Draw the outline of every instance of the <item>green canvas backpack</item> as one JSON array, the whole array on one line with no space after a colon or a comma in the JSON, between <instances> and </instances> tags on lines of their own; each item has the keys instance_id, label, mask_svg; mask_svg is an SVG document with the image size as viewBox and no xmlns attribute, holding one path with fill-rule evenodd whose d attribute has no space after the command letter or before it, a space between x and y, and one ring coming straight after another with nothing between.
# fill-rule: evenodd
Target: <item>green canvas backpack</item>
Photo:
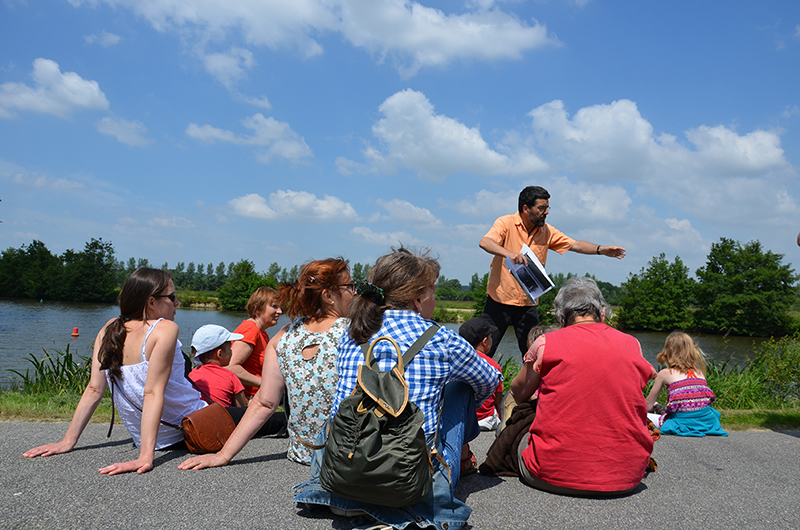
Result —
<instances>
[{"instance_id":1,"label":"green canvas backpack","mask_svg":"<svg viewBox=\"0 0 800 530\"><path fill-rule=\"evenodd\" d=\"M349 499L383 506L398 507L414 504L428 495L432 484L433 467L431 452L428 447L423 429L424 414L409 398L409 389L404 377L405 368L440 327L434 324L402 355L396 342L388 336L378 337L369 346L362 344L366 363L359 366L356 386L352 394L343 400L330 425L320 472L320 482L323 488L336 495ZM387 341L394 345L397 355L397 362L391 370L384 372L379 369L373 355L373 348L381 341Z\"/></svg>"}]
</instances>

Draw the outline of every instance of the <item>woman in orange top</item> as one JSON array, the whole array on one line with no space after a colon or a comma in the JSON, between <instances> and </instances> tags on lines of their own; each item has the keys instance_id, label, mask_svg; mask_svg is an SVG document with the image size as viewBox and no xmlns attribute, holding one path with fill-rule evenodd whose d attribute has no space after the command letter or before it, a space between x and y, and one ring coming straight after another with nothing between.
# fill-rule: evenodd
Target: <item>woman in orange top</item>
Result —
<instances>
[{"instance_id":1,"label":"woman in orange top","mask_svg":"<svg viewBox=\"0 0 800 530\"><path fill-rule=\"evenodd\" d=\"M269 340L266 329L277 325L279 317L282 313L278 300L278 293L273 289L266 287L259 287L250 297L246 307L250 318L243 321L233 333L243 334L244 338L233 342L231 347L232 353L231 361L227 368L239 377L245 389L245 395L249 400L257 391L261 384L261 376L265 350Z\"/></svg>"}]
</instances>

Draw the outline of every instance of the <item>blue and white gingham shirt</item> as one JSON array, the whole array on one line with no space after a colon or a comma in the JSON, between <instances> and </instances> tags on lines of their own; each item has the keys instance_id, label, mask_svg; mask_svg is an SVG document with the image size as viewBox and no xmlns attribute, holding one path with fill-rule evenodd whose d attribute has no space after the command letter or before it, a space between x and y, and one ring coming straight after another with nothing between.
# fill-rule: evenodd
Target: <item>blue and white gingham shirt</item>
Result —
<instances>
[{"instance_id":1,"label":"blue and white gingham shirt","mask_svg":"<svg viewBox=\"0 0 800 530\"><path fill-rule=\"evenodd\" d=\"M424 432L428 435L435 434L439 420L439 404L445 384L450 381L460 381L468 384L474 389L476 402L481 403L493 394L502 376L496 369L478 355L473 347L456 333L442 326L405 369L405 377L410 390L409 397L422 411L425 417ZM382 326L369 342L381 336L389 336L397 342L402 354L434 323L415 312L407 310L388 310L384 313ZM352 394L357 381L358 366L366 362L361 348L346 331L339 342L337 362L338 383L330 417L335 415L342 400ZM389 341L382 341L376 345L373 353L381 370L389 370L394 367L397 359L395 347Z\"/></svg>"}]
</instances>

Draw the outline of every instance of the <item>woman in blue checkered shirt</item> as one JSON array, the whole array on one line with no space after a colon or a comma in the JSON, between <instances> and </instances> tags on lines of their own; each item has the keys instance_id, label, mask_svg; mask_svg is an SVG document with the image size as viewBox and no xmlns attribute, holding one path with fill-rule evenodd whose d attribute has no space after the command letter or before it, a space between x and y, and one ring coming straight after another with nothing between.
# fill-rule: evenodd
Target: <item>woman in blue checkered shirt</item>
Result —
<instances>
[{"instance_id":1,"label":"woman in blue checkered shirt","mask_svg":"<svg viewBox=\"0 0 800 530\"><path fill-rule=\"evenodd\" d=\"M390 528L402 528L415 523L417 527L458 528L464 526L471 512L470 508L452 494L459 480L462 445L480 434L474 408L493 393L502 377L496 369L478 356L474 348L454 331L441 327L405 369L405 378L409 387L409 397L425 414L424 430L430 445L434 443L450 468L450 481L447 470L436 459L432 490L427 498L416 504L400 508L394 508L362 503L339 497L322 489L317 477L297 486L296 503L328 505L338 514L369 516ZM434 295L440 267L435 259L400 248L379 258L369 273L369 280L361 284L350 311L351 325L340 342L337 368L339 379L331 414L332 419L342 400L351 394L356 385L358 366L365 362L360 343L370 343L377 337L388 336L395 340L403 352L434 323L431 318L435 305ZM390 342L382 341L375 346L373 353L381 370L390 370L396 362L396 352Z\"/></svg>"}]
</instances>

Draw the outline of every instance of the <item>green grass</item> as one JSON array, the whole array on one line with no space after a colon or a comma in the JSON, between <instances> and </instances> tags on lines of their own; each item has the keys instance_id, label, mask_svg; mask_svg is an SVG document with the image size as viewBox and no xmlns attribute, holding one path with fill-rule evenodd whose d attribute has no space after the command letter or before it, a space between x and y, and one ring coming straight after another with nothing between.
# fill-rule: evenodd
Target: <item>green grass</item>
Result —
<instances>
[{"instance_id":1,"label":"green grass","mask_svg":"<svg viewBox=\"0 0 800 530\"><path fill-rule=\"evenodd\" d=\"M773 340L764 343L744 366L732 365L726 362L710 362L706 376L717 397L714 407L721 412L723 428L730 430L764 429L785 430L800 430L800 337L786 337L777 341ZM89 379L90 362L86 357L74 358L68 347L64 350L44 350L45 356L40 359L29 353L29 367L24 373L12 370L19 378L14 389L0 392L0 421L69 421ZM107 392L92 418L92 423L108 423L111 415L111 398ZM508 359L502 367L504 380L508 386L521 367L514 359ZM667 403L665 388L659 397L659 402ZM643 393L649 394L650 383Z\"/></svg>"},{"instance_id":2,"label":"green grass","mask_svg":"<svg viewBox=\"0 0 800 530\"><path fill-rule=\"evenodd\" d=\"M721 414L721 423L723 428L727 430L747 430L756 429L781 430L800 430L800 408L792 408L794 409L770 410L736 410L718 409Z\"/></svg>"},{"instance_id":3,"label":"green grass","mask_svg":"<svg viewBox=\"0 0 800 530\"><path fill-rule=\"evenodd\" d=\"M0 392L0 421L24 421L47 422L59 422L70 421L80 398L81 393L56 393L50 392L29 394L18 390ZM111 416L111 401L108 391L101 401L91 419L91 423L109 423ZM120 422L118 416L116 421Z\"/></svg>"},{"instance_id":4,"label":"green grass","mask_svg":"<svg viewBox=\"0 0 800 530\"><path fill-rule=\"evenodd\" d=\"M451 309L468 310L472 310L475 303L472 300L468 301L448 301L436 300L436 308Z\"/></svg>"}]
</instances>

